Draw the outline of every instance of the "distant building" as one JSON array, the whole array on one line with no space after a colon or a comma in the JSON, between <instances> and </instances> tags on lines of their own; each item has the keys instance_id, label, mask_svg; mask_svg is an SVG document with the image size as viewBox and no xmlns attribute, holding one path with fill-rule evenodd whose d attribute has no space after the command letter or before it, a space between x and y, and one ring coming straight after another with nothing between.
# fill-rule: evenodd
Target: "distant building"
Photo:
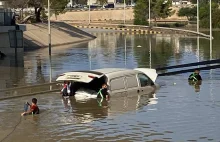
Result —
<instances>
[{"instance_id":1,"label":"distant building","mask_svg":"<svg viewBox=\"0 0 220 142\"><path fill-rule=\"evenodd\" d=\"M99 4L98 0L87 0L87 5L90 5ZM75 3L75 1L73 0L69 0L69 3L68 1L67 7L72 7L76 4L80 4L79 3ZM121 1L124 1L122 0L107 0L108 3L117 3Z\"/></svg>"},{"instance_id":2,"label":"distant building","mask_svg":"<svg viewBox=\"0 0 220 142\"><path fill-rule=\"evenodd\" d=\"M98 0L88 0L87 3L87 5L99 4ZM107 0L107 3L116 3L116 0Z\"/></svg>"},{"instance_id":3,"label":"distant building","mask_svg":"<svg viewBox=\"0 0 220 142\"><path fill-rule=\"evenodd\" d=\"M172 4L173 6L184 5L188 5L192 4L190 0L172 0Z\"/></svg>"}]
</instances>

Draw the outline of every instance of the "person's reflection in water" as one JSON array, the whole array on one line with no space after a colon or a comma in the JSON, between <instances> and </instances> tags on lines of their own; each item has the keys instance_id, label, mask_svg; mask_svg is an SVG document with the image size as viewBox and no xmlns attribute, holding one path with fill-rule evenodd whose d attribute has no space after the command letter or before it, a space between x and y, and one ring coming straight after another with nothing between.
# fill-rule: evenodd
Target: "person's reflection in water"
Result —
<instances>
[{"instance_id":1,"label":"person's reflection in water","mask_svg":"<svg viewBox=\"0 0 220 142\"><path fill-rule=\"evenodd\" d=\"M198 81L194 81L190 80L188 82L190 86L193 86L195 90L195 92L200 92L200 85L202 84L202 80Z\"/></svg>"},{"instance_id":2,"label":"person's reflection in water","mask_svg":"<svg viewBox=\"0 0 220 142\"><path fill-rule=\"evenodd\" d=\"M85 122L89 122L95 120L96 118L100 119L101 118L106 118L108 115L108 107L105 106L108 106L108 102L104 100L102 103L102 107L101 107L97 105L97 101L96 99L78 100L74 97L76 96L69 96L68 101L69 99L69 103L67 102L66 101L66 106L70 107L70 111L67 112L73 113L76 119ZM70 105L70 106L67 105L71 104Z\"/></svg>"},{"instance_id":3,"label":"person's reflection in water","mask_svg":"<svg viewBox=\"0 0 220 142\"><path fill-rule=\"evenodd\" d=\"M107 102L108 100L109 102L110 97L108 91L108 87L106 83L105 82L102 86L102 87L97 94L97 101L100 107L101 106L102 106L103 99L105 98Z\"/></svg>"},{"instance_id":4,"label":"person's reflection in water","mask_svg":"<svg viewBox=\"0 0 220 142\"><path fill-rule=\"evenodd\" d=\"M44 74L43 76L42 66L41 57L40 56L36 56L36 62L37 66L36 75L36 79L39 83L40 82L44 83L45 81Z\"/></svg>"},{"instance_id":5,"label":"person's reflection in water","mask_svg":"<svg viewBox=\"0 0 220 142\"><path fill-rule=\"evenodd\" d=\"M70 98L68 97L62 96L62 100L64 105L64 109L67 111L69 111L71 107L69 104L69 102Z\"/></svg>"}]
</instances>

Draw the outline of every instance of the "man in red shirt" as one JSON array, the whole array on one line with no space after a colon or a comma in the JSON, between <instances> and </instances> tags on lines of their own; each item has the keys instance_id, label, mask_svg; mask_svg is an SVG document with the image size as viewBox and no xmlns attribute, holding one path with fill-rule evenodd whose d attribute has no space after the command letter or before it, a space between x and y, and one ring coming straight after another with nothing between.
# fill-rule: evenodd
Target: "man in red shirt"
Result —
<instances>
[{"instance_id":1,"label":"man in red shirt","mask_svg":"<svg viewBox=\"0 0 220 142\"><path fill-rule=\"evenodd\" d=\"M30 107L30 109L29 110L22 113L21 116L23 116L27 114L39 114L39 109L37 105L37 99L35 98L32 99L32 104L30 105L27 101L27 105L31 106Z\"/></svg>"}]
</instances>

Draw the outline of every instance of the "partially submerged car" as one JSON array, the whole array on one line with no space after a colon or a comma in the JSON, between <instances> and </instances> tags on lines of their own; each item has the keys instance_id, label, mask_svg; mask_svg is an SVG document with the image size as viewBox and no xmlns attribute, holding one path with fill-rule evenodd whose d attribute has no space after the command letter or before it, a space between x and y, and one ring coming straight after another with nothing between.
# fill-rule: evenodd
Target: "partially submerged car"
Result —
<instances>
[{"instance_id":1,"label":"partially submerged car","mask_svg":"<svg viewBox=\"0 0 220 142\"><path fill-rule=\"evenodd\" d=\"M155 92L156 88L155 82L157 77L157 74L155 69L142 68L131 69L115 68L102 68L104 69L100 69L88 71L79 71L67 72L60 75L56 80L57 82L70 81L71 85L70 89L71 91L70 95L73 95L85 97L86 96L90 98L93 97L97 97L97 94L103 84L107 84L108 88L108 93L111 97L114 96L127 96L136 95L147 94Z\"/></svg>"}]
</instances>

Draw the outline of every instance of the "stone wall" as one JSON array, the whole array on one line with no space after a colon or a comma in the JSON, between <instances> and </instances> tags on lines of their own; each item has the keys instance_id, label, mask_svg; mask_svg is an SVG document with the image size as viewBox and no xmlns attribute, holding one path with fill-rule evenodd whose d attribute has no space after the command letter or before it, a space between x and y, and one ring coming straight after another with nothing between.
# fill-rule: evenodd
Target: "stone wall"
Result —
<instances>
[{"instance_id":1,"label":"stone wall","mask_svg":"<svg viewBox=\"0 0 220 142\"><path fill-rule=\"evenodd\" d=\"M122 8L118 9L103 9L98 10L98 9L90 11L90 14L91 22L100 21L122 21L123 23L124 17L124 9ZM57 15L59 16L52 15L51 20L66 21L84 21L88 23L89 15L89 11L79 10L77 11L69 11L63 14ZM173 15L163 20L187 20L186 17L178 17L178 13L179 9L178 7L172 7L172 9L174 13ZM125 11L125 19L126 21L130 21L134 19L133 9L131 8L127 8Z\"/></svg>"},{"instance_id":2,"label":"stone wall","mask_svg":"<svg viewBox=\"0 0 220 142\"><path fill-rule=\"evenodd\" d=\"M118 10L110 10L94 11L90 11L91 22L92 21L97 21L114 20L123 20L124 18L124 10L122 9ZM59 16L54 16L54 14L51 18L51 20L66 21L88 21L89 15L89 11L76 11L78 12L73 11L71 12L67 12L63 14L57 15ZM133 9L127 9L125 13L125 19L128 20L132 20L134 18Z\"/></svg>"}]
</instances>

